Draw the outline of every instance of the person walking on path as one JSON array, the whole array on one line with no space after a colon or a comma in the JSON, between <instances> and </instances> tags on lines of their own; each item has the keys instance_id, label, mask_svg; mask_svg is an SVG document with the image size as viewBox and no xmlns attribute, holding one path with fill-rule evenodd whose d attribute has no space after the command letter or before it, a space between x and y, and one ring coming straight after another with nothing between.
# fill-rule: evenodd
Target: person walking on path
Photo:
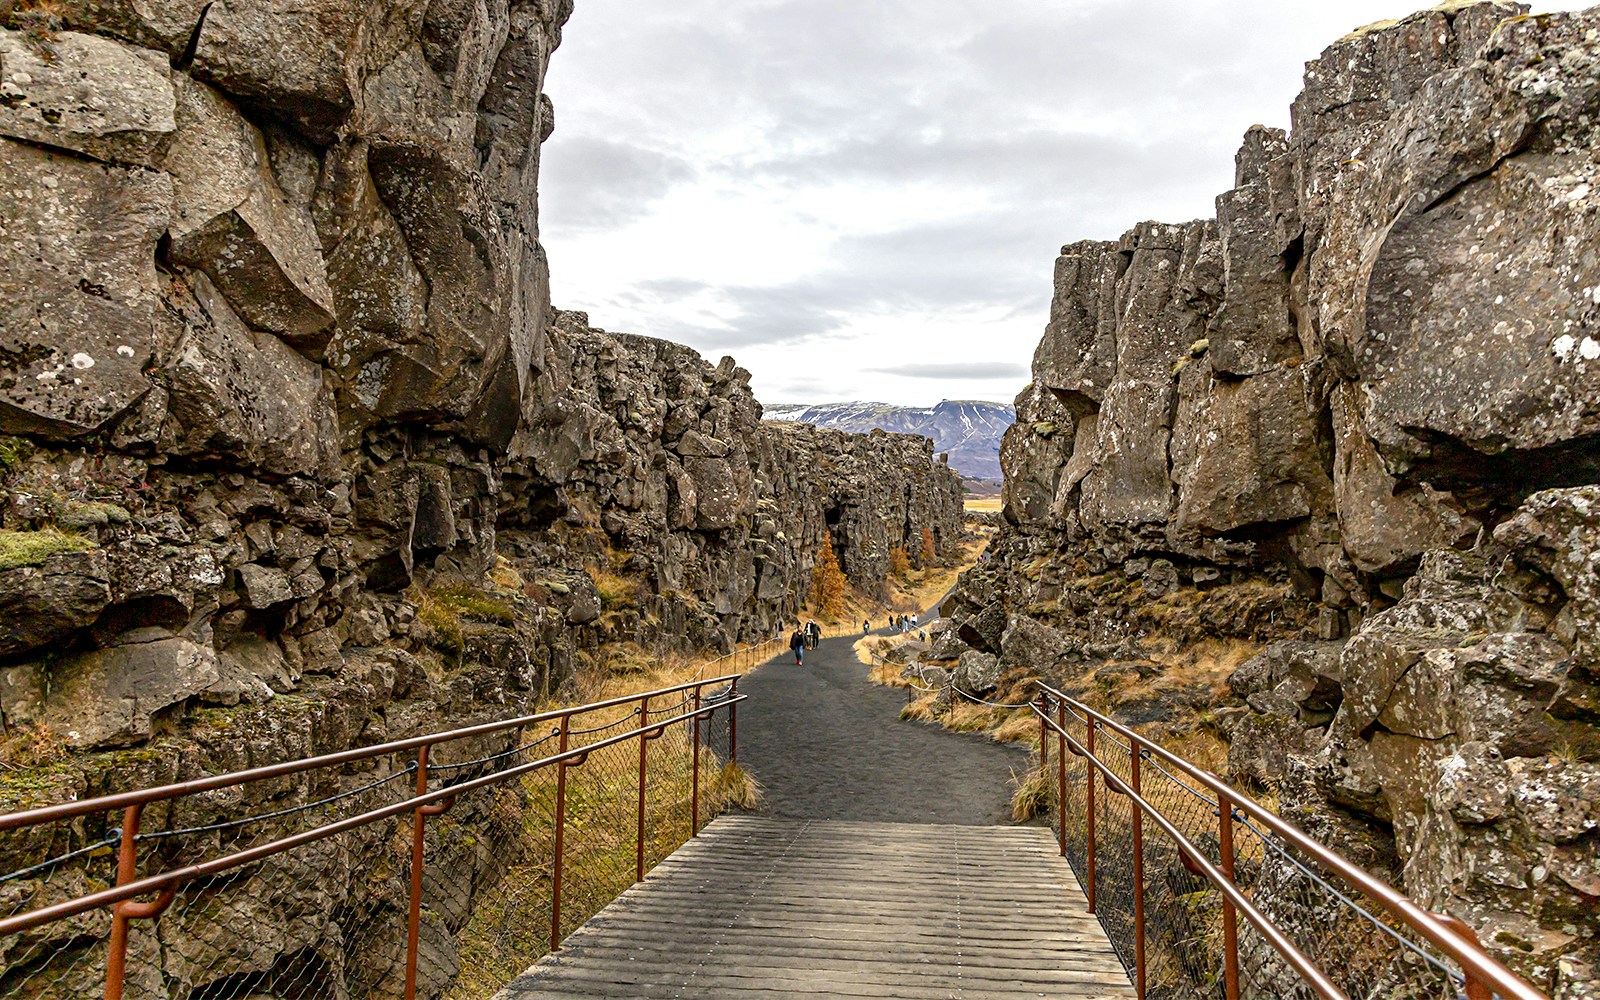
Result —
<instances>
[{"instance_id":1,"label":"person walking on path","mask_svg":"<svg viewBox=\"0 0 1600 1000\"><path fill-rule=\"evenodd\" d=\"M796 665L803 665L803 653L806 646L806 640L801 628L797 627L790 639L789 645L794 654Z\"/></svg>"},{"instance_id":2,"label":"person walking on path","mask_svg":"<svg viewBox=\"0 0 1600 1000\"><path fill-rule=\"evenodd\" d=\"M870 633L871 628L870 624L870 620L864 620L863 625L863 635Z\"/></svg>"},{"instance_id":3,"label":"person walking on path","mask_svg":"<svg viewBox=\"0 0 1600 1000\"><path fill-rule=\"evenodd\" d=\"M807 622L806 628L807 648L815 650L820 642L821 634L820 626L813 619Z\"/></svg>"}]
</instances>

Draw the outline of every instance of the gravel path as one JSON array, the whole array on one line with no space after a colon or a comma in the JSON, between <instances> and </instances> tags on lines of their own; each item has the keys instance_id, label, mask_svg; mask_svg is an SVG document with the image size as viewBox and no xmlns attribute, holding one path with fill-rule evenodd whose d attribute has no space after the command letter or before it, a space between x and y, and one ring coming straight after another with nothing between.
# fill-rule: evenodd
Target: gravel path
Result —
<instances>
[{"instance_id":1,"label":"gravel path","mask_svg":"<svg viewBox=\"0 0 1600 1000\"><path fill-rule=\"evenodd\" d=\"M797 667L787 651L740 682L740 692L751 696L739 707L739 754L766 789L765 814L782 817L835 820L986 825L1010 823L1011 772L1023 773L1029 762L1025 750L993 743L985 737L947 732L933 725L899 720L899 712L906 702L905 690L874 685L852 649L857 635L823 640L818 649L806 652L804 666Z\"/></svg>"}]
</instances>

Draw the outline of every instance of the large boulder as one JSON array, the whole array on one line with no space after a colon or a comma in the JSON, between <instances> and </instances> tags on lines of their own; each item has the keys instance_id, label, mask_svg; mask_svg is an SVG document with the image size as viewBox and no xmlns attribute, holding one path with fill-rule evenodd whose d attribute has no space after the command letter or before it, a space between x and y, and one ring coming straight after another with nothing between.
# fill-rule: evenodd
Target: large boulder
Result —
<instances>
[{"instance_id":1,"label":"large boulder","mask_svg":"<svg viewBox=\"0 0 1600 1000\"><path fill-rule=\"evenodd\" d=\"M955 631L960 640L975 650L997 654L1003 650L1003 640L1008 624L1008 619L1004 606L997 602L986 607L959 624Z\"/></svg>"},{"instance_id":2,"label":"large boulder","mask_svg":"<svg viewBox=\"0 0 1600 1000\"><path fill-rule=\"evenodd\" d=\"M178 133L162 165L175 179L176 217L170 230L172 259L204 271L228 298L232 307L253 327L274 333L300 348L316 352L326 344L334 318L334 303L320 244L308 211L290 200L278 184L262 134L217 92L202 84L187 80L180 88L177 117Z\"/></svg>"},{"instance_id":3,"label":"large boulder","mask_svg":"<svg viewBox=\"0 0 1600 1000\"><path fill-rule=\"evenodd\" d=\"M972 650L961 654L956 667L951 674L953 682L962 690L970 694L981 695L996 689L1001 671L999 658L993 654Z\"/></svg>"},{"instance_id":4,"label":"large boulder","mask_svg":"<svg viewBox=\"0 0 1600 1000\"><path fill-rule=\"evenodd\" d=\"M167 55L151 50L134 48L92 35L64 31L53 36L47 50L21 32L0 30L0 135L66 149L112 163L151 168L159 167L176 128L174 92Z\"/></svg>"},{"instance_id":5,"label":"large boulder","mask_svg":"<svg viewBox=\"0 0 1600 1000\"><path fill-rule=\"evenodd\" d=\"M67 439L107 428L143 398L152 385L145 374L167 332L160 310L155 255L156 243L169 226L173 195L171 180L160 172L97 163L0 138L0 199L8 208L0 217L0 433Z\"/></svg>"},{"instance_id":6,"label":"large boulder","mask_svg":"<svg viewBox=\"0 0 1600 1000\"><path fill-rule=\"evenodd\" d=\"M170 414L165 430L173 453L198 457L226 456L239 466L286 475L301 473L328 475L337 457L331 396L325 389L321 368L273 336L250 329L232 311L227 300L201 275L191 276L194 297L173 302L184 328L172 364L158 374L168 393Z\"/></svg>"},{"instance_id":7,"label":"large boulder","mask_svg":"<svg viewBox=\"0 0 1600 1000\"><path fill-rule=\"evenodd\" d=\"M91 550L58 552L48 556L38 565L26 565L0 570L0 656L8 656L44 647L92 625L112 598L105 553Z\"/></svg>"},{"instance_id":8,"label":"large boulder","mask_svg":"<svg viewBox=\"0 0 1600 1000\"><path fill-rule=\"evenodd\" d=\"M126 745L144 741L152 735L156 714L204 693L220 680L217 655L213 649L153 628L150 635L133 635L125 644L83 654L48 667L48 684L44 668L20 667L6 671L12 699L5 708L8 721L45 726L71 746L87 749Z\"/></svg>"},{"instance_id":9,"label":"large boulder","mask_svg":"<svg viewBox=\"0 0 1600 1000\"><path fill-rule=\"evenodd\" d=\"M362 5L352 0L215 0L209 6L194 49L194 73L225 91L284 117L316 143L328 143L355 107L356 82L350 61L356 34L362 25Z\"/></svg>"}]
</instances>

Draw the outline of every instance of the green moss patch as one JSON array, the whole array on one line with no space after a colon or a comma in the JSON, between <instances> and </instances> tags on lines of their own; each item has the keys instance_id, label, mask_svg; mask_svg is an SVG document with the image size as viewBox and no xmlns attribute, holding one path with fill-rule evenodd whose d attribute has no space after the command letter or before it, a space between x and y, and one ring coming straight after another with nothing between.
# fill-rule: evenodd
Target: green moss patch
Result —
<instances>
[{"instance_id":1,"label":"green moss patch","mask_svg":"<svg viewBox=\"0 0 1600 1000\"><path fill-rule=\"evenodd\" d=\"M64 552L87 551L96 547L93 542L80 536L51 529L37 531L0 531L0 570L42 565L50 556Z\"/></svg>"}]
</instances>

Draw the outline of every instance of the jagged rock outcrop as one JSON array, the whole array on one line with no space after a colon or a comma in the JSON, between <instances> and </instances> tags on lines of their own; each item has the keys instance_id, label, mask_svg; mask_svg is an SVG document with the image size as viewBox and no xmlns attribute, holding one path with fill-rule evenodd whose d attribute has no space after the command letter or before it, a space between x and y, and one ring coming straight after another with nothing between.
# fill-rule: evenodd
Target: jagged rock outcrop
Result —
<instances>
[{"instance_id":1,"label":"jagged rock outcrop","mask_svg":"<svg viewBox=\"0 0 1600 1000\"><path fill-rule=\"evenodd\" d=\"M1590 996L1598 980L1593 871L1600 843L1584 810L1599 714L1588 692L1598 663L1592 625L1600 458L1600 275L1595 256L1600 11L1529 16L1514 3L1451 3L1350 34L1309 64L1290 132L1253 127L1238 154L1236 188L1218 198L1215 220L1138 226L1117 241L1068 244L1057 261L1051 317L1003 449L1006 527L946 609L973 648L989 648L1002 621L1001 660L1086 684L1129 669L1160 675L1159 657L1218 638L1265 650L1233 675L1235 701L1214 716L1231 736L1235 776L1272 785L1288 811L1402 881L1420 900L1468 919L1500 956L1560 997Z\"/></svg>"},{"instance_id":2,"label":"jagged rock outcrop","mask_svg":"<svg viewBox=\"0 0 1600 1000\"><path fill-rule=\"evenodd\" d=\"M928 438L879 432L861 435L762 419L746 373L728 357L713 367L688 347L643 336L613 335L589 327L582 313L560 313L551 332L537 399L510 446L497 542L501 553L520 566L558 566L606 552L606 566L638 582L621 635L653 647L665 636L686 636L698 649L773 634L792 620L808 587L817 552L830 537L846 576L865 595L882 591L894 547L916 550L926 527L942 552L962 535L960 478L942 461L936 461Z\"/></svg>"},{"instance_id":3,"label":"jagged rock outcrop","mask_svg":"<svg viewBox=\"0 0 1600 1000\"><path fill-rule=\"evenodd\" d=\"M543 79L571 0L444 2L22 0L0 3L0 407L0 759L0 809L171 781L518 714L607 657L712 650L771 635L799 606L817 550L830 533L847 576L866 593L882 587L891 547L954 543L962 530L959 479L922 438L765 425L742 370L663 341L591 331L580 315L553 313L536 206L540 147L554 126ZM342 956L335 911L399 906L397 879L370 884L347 860L316 857L260 886L259 933L217 977ZM181 920L166 918L162 956L143 965L201 993ZM371 773L286 782L257 807L309 801L374 778ZM490 885L495 865L464 836L457 862ZM47 855L47 843L0 846L19 867ZM197 804L193 824L232 818L236 803ZM394 987L377 945L366 961L383 997ZM48 781L14 768L46 760ZM288 898L314 884L317 900Z\"/></svg>"}]
</instances>

